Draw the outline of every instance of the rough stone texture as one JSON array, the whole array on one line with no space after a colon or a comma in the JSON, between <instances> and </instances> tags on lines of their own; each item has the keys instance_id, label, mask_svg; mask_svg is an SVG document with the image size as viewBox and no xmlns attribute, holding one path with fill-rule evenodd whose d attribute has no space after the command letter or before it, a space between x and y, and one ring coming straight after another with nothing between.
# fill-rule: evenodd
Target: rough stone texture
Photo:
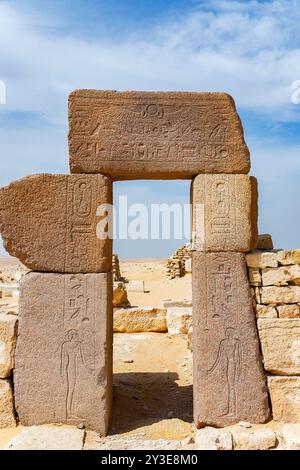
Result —
<instances>
[{"instance_id":1,"label":"rough stone texture","mask_svg":"<svg viewBox=\"0 0 300 470\"><path fill-rule=\"evenodd\" d=\"M167 310L155 307L141 307L137 308L133 307L131 308L119 309L114 311L113 320L113 326L114 332L125 332L129 333L142 332L167 332L166 311Z\"/></svg>"},{"instance_id":2,"label":"rough stone texture","mask_svg":"<svg viewBox=\"0 0 300 470\"><path fill-rule=\"evenodd\" d=\"M262 281L260 271L258 268L248 268L248 272L249 282L251 286L260 286L262 285Z\"/></svg>"},{"instance_id":3,"label":"rough stone texture","mask_svg":"<svg viewBox=\"0 0 300 470\"><path fill-rule=\"evenodd\" d=\"M278 305L277 308L279 318L300 318L300 305L296 304L288 304L286 305Z\"/></svg>"},{"instance_id":4,"label":"rough stone texture","mask_svg":"<svg viewBox=\"0 0 300 470\"><path fill-rule=\"evenodd\" d=\"M264 361L264 368L269 372L280 375L300 375L300 319L259 319L257 323Z\"/></svg>"},{"instance_id":5,"label":"rough stone texture","mask_svg":"<svg viewBox=\"0 0 300 470\"><path fill-rule=\"evenodd\" d=\"M283 265L287 265L300 264L300 250L282 250L278 252L278 259L280 264Z\"/></svg>"},{"instance_id":6,"label":"rough stone texture","mask_svg":"<svg viewBox=\"0 0 300 470\"><path fill-rule=\"evenodd\" d=\"M70 273L89 272L105 272L111 270L112 246L112 240L108 238L102 240L97 237L96 230L97 225L102 219L96 216L96 210L99 205L112 202L112 185L110 179L101 175L60 175L40 174L21 179L0 190L0 229L6 250L13 256L19 258L28 268L38 271Z\"/></svg>"},{"instance_id":7,"label":"rough stone texture","mask_svg":"<svg viewBox=\"0 0 300 470\"><path fill-rule=\"evenodd\" d=\"M193 180L191 192L191 199L193 203L193 249L201 251L234 251L247 252L252 250L256 246L258 234L257 229L257 182L255 178L244 175L228 175L224 174L216 175L206 175L199 175Z\"/></svg>"},{"instance_id":8,"label":"rough stone texture","mask_svg":"<svg viewBox=\"0 0 300 470\"><path fill-rule=\"evenodd\" d=\"M123 179L188 178L201 173L248 173L250 168L249 152L244 140L242 126L232 98L225 93L155 92L125 92L86 90L76 90L69 96L69 143L70 165L72 173L102 173L110 175L115 179Z\"/></svg>"},{"instance_id":9,"label":"rough stone texture","mask_svg":"<svg viewBox=\"0 0 300 470\"><path fill-rule=\"evenodd\" d=\"M262 270L262 286L270 286L275 285L273 286L287 285L287 283L291 283L296 285L300 285L300 265L293 265L291 266L284 266L276 268L268 268Z\"/></svg>"},{"instance_id":10,"label":"rough stone texture","mask_svg":"<svg viewBox=\"0 0 300 470\"><path fill-rule=\"evenodd\" d=\"M282 431L281 429L282 434L287 450L300 450L300 425L298 424L293 424L287 423L282 426Z\"/></svg>"},{"instance_id":11,"label":"rough stone texture","mask_svg":"<svg viewBox=\"0 0 300 470\"><path fill-rule=\"evenodd\" d=\"M221 427L236 423L243 420L255 423L265 422L269 416L268 395L262 366L255 320L244 255L239 253L201 253L193 252L193 338L194 360L194 417L197 428L206 425Z\"/></svg>"},{"instance_id":12,"label":"rough stone texture","mask_svg":"<svg viewBox=\"0 0 300 470\"><path fill-rule=\"evenodd\" d=\"M275 307L271 306L267 306L259 304L256 304L255 308L256 312L256 317L259 318L277 318L277 311Z\"/></svg>"},{"instance_id":13,"label":"rough stone texture","mask_svg":"<svg viewBox=\"0 0 300 470\"><path fill-rule=\"evenodd\" d=\"M273 416L273 420L288 423L300 423L300 377L268 376L268 385L272 407Z\"/></svg>"},{"instance_id":14,"label":"rough stone texture","mask_svg":"<svg viewBox=\"0 0 300 470\"><path fill-rule=\"evenodd\" d=\"M231 431L233 436L234 448L236 450L267 450L276 446L276 436L274 432L267 428L249 429L243 428L241 427L231 428Z\"/></svg>"},{"instance_id":15,"label":"rough stone texture","mask_svg":"<svg viewBox=\"0 0 300 470\"><path fill-rule=\"evenodd\" d=\"M17 318L13 315L0 314L0 378L5 378L10 376L12 370L14 365L14 356L16 340L17 330Z\"/></svg>"},{"instance_id":16,"label":"rough stone texture","mask_svg":"<svg viewBox=\"0 0 300 470\"><path fill-rule=\"evenodd\" d=\"M206 427L195 432L195 442L197 450L221 450L223 451L228 450L232 450L233 446L232 434L228 430L224 429L216 429L212 427Z\"/></svg>"},{"instance_id":17,"label":"rough stone texture","mask_svg":"<svg viewBox=\"0 0 300 470\"><path fill-rule=\"evenodd\" d=\"M36 424L61 423L76 425L81 424L102 434L106 434L110 422L112 395L112 285L111 273L103 274L86 274L68 275L32 273L23 277L21 284L21 293L19 313L19 334L16 348L14 378L16 408L21 424L28 426Z\"/></svg>"},{"instance_id":18,"label":"rough stone texture","mask_svg":"<svg viewBox=\"0 0 300 470\"><path fill-rule=\"evenodd\" d=\"M10 381L6 379L0 379L0 428L12 427L16 427L16 421L14 412L13 393L12 386Z\"/></svg>"},{"instance_id":19,"label":"rough stone texture","mask_svg":"<svg viewBox=\"0 0 300 470\"><path fill-rule=\"evenodd\" d=\"M272 286L268 287L261 287L261 303L266 304L289 304L300 303L300 286L291 286L281 287Z\"/></svg>"},{"instance_id":20,"label":"rough stone texture","mask_svg":"<svg viewBox=\"0 0 300 470\"><path fill-rule=\"evenodd\" d=\"M187 334L192 321L192 307L174 307L172 308L168 308L166 317L168 333L171 334Z\"/></svg>"},{"instance_id":21,"label":"rough stone texture","mask_svg":"<svg viewBox=\"0 0 300 470\"><path fill-rule=\"evenodd\" d=\"M256 251L253 252L246 255L246 262L248 267L251 268L258 268L263 269L269 267L277 267L278 265L278 254L276 251L272 252Z\"/></svg>"},{"instance_id":22,"label":"rough stone texture","mask_svg":"<svg viewBox=\"0 0 300 470\"><path fill-rule=\"evenodd\" d=\"M258 241L257 246L256 248L260 250L273 250L273 243L272 238L270 234L262 234L258 236Z\"/></svg>"},{"instance_id":23,"label":"rough stone texture","mask_svg":"<svg viewBox=\"0 0 300 470\"><path fill-rule=\"evenodd\" d=\"M12 439L2 450L78 450L82 450L84 441L84 430L70 427L64 427L60 428L53 426L31 426L21 430L19 434Z\"/></svg>"},{"instance_id":24,"label":"rough stone texture","mask_svg":"<svg viewBox=\"0 0 300 470\"><path fill-rule=\"evenodd\" d=\"M126 307L130 305L127 294L126 285L122 282L114 282L113 285L113 307Z\"/></svg>"}]
</instances>

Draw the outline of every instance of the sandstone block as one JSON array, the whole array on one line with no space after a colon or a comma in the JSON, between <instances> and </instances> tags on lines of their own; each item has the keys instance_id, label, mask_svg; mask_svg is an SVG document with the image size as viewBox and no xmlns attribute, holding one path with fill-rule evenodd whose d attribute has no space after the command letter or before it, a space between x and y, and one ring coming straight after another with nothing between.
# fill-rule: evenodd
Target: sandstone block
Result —
<instances>
[{"instance_id":1,"label":"sandstone block","mask_svg":"<svg viewBox=\"0 0 300 470\"><path fill-rule=\"evenodd\" d=\"M284 266L276 268L268 268L262 270L262 286L270 286L274 285L275 286L286 285L289 283L300 285L300 265L294 265L290 266Z\"/></svg>"},{"instance_id":2,"label":"sandstone block","mask_svg":"<svg viewBox=\"0 0 300 470\"><path fill-rule=\"evenodd\" d=\"M277 309L279 316L279 318L300 318L300 305L296 304L288 304L286 305L279 305L278 304Z\"/></svg>"},{"instance_id":3,"label":"sandstone block","mask_svg":"<svg viewBox=\"0 0 300 470\"><path fill-rule=\"evenodd\" d=\"M22 278L19 314L19 332L16 349L14 377L16 409L21 423L26 426L50 423L82 424L102 435L106 434L109 426L111 413L112 391L112 286L111 273L103 274L85 274L69 275L36 273L32 272Z\"/></svg>"},{"instance_id":4,"label":"sandstone block","mask_svg":"<svg viewBox=\"0 0 300 470\"><path fill-rule=\"evenodd\" d=\"M259 304L256 304L255 311L256 309L256 317L259 318L277 318L277 312L276 308L272 306L268 306Z\"/></svg>"},{"instance_id":5,"label":"sandstone block","mask_svg":"<svg viewBox=\"0 0 300 470\"><path fill-rule=\"evenodd\" d=\"M283 265L287 265L300 264L300 250L282 250L278 252L278 256L279 264Z\"/></svg>"},{"instance_id":6,"label":"sandstone block","mask_svg":"<svg viewBox=\"0 0 300 470\"><path fill-rule=\"evenodd\" d=\"M251 286L260 286L262 285L262 281L260 271L258 268L248 268L248 272L249 282Z\"/></svg>"},{"instance_id":7,"label":"sandstone block","mask_svg":"<svg viewBox=\"0 0 300 470\"><path fill-rule=\"evenodd\" d=\"M113 320L113 326L114 332L132 333L143 332L167 332L166 309L163 309L155 307L141 307L137 308L133 307L129 308L119 309L114 311Z\"/></svg>"},{"instance_id":8,"label":"sandstone block","mask_svg":"<svg viewBox=\"0 0 300 470\"><path fill-rule=\"evenodd\" d=\"M278 287L273 286L269 287L261 287L261 303L266 304L291 304L300 303L300 286L294 286Z\"/></svg>"},{"instance_id":9,"label":"sandstone block","mask_svg":"<svg viewBox=\"0 0 300 470\"><path fill-rule=\"evenodd\" d=\"M255 423L265 422L269 416L268 396L262 367L260 351L244 255L240 253L207 253L193 252L193 339L194 361L194 418L197 426L201 428L205 425L221 427L236 423L243 420Z\"/></svg>"},{"instance_id":10,"label":"sandstone block","mask_svg":"<svg viewBox=\"0 0 300 470\"><path fill-rule=\"evenodd\" d=\"M91 272L105 272L111 270L112 240L108 238L104 239L98 238L96 231L97 225L102 219L96 215L97 207L112 202L112 185L110 179L102 175L60 175L40 174L21 179L0 190L0 229L6 250L13 256L18 258L31 270L68 273Z\"/></svg>"},{"instance_id":11,"label":"sandstone block","mask_svg":"<svg viewBox=\"0 0 300 470\"><path fill-rule=\"evenodd\" d=\"M0 428L12 427L16 427L16 421L14 412L13 393L11 382L8 380L0 379Z\"/></svg>"},{"instance_id":12,"label":"sandstone block","mask_svg":"<svg viewBox=\"0 0 300 470\"><path fill-rule=\"evenodd\" d=\"M193 218L193 249L201 251L236 251L245 252L250 251L257 245L257 183L255 178L244 175L225 175L227 174L213 175L206 174L204 175L198 175L193 181L192 186Z\"/></svg>"},{"instance_id":13,"label":"sandstone block","mask_svg":"<svg viewBox=\"0 0 300 470\"><path fill-rule=\"evenodd\" d=\"M76 90L69 96L69 143L70 165L71 173L103 173L109 175L114 179L135 179L188 178L201 173L248 173L250 168L249 151L244 141L242 125L236 111L233 99L229 95L222 93L156 92L125 92L86 90Z\"/></svg>"},{"instance_id":14,"label":"sandstone block","mask_svg":"<svg viewBox=\"0 0 300 470\"><path fill-rule=\"evenodd\" d=\"M23 428L2 450L39 450L43 451L48 450L83 450L84 435L84 431L76 428L68 427L58 428L60 427L38 426L30 426L32 427Z\"/></svg>"},{"instance_id":15,"label":"sandstone block","mask_svg":"<svg viewBox=\"0 0 300 470\"><path fill-rule=\"evenodd\" d=\"M248 267L251 268L258 268L263 269L269 267L277 267L278 265L278 260L277 253L276 251L270 252L259 251L255 251L246 255L246 262Z\"/></svg>"},{"instance_id":16,"label":"sandstone block","mask_svg":"<svg viewBox=\"0 0 300 470\"><path fill-rule=\"evenodd\" d=\"M166 317L168 333L176 335L179 334L187 334L192 322L192 308L190 307L182 308L184 307L174 307L169 309L168 307Z\"/></svg>"},{"instance_id":17,"label":"sandstone block","mask_svg":"<svg viewBox=\"0 0 300 470\"><path fill-rule=\"evenodd\" d=\"M259 250L273 250L273 243L272 238L270 234L262 234L258 236L258 240L257 247L255 247Z\"/></svg>"},{"instance_id":18,"label":"sandstone block","mask_svg":"<svg viewBox=\"0 0 300 470\"><path fill-rule=\"evenodd\" d=\"M10 376L12 370L14 365L14 357L15 347L17 332L17 318L13 315L7 315L2 313L0 316L0 378L5 378Z\"/></svg>"},{"instance_id":19,"label":"sandstone block","mask_svg":"<svg viewBox=\"0 0 300 470\"><path fill-rule=\"evenodd\" d=\"M264 361L264 368L269 372L280 375L300 375L300 319L258 319L258 327Z\"/></svg>"},{"instance_id":20,"label":"sandstone block","mask_svg":"<svg viewBox=\"0 0 300 470\"><path fill-rule=\"evenodd\" d=\"M268 428L248 429L239 427L233 428L231 430L233 436L234 446L234 450L267 450L276 446L276 436L274 432Z\"/></svg>"},{"instance_id":21,"label":"sandstone block","mask_svg":"<svg viewBox=\"0 0 300 470\"><path fill-rule=\"evenodd\" d=\"M288 423L300 423L300 377L268 376L268 385L272 407L273 416L273 420Z\"/></svg>"},{"instance_id":22,"label":"sandstone block","mask_svg":"<svg viewBox=\"0 0 300 470\"><path fill-rule=\"evenodd\" d=\"M195 442L197 450L219 450L224 451L233 449L233 444L232 435L229 430L223 429L218 429L211 427L205 427L205 428L197 430L195 434Z\"/></svg>"},{"instance_id":23,"label":"sandstone block","mask_svg":"<svg viewBox=\"0 0 300 470\"><path fill-rule=\"evenodd\" d=\"M113 285L113 307L126 307L130 305L130 303L128 299L126 287L125 283L121 282L114 282Z\"/></svg>"},{"instance_id":24,"label":"sandstone block","mask_svg":"<svg viewBox=\"0 0 300 470\"><path fill-rule=\"evenodd\" d=\"M300 426L299 424L295 424L287 423L282 426L282 434L287 450L300 450Z\"/></svg>"}]
</instances>

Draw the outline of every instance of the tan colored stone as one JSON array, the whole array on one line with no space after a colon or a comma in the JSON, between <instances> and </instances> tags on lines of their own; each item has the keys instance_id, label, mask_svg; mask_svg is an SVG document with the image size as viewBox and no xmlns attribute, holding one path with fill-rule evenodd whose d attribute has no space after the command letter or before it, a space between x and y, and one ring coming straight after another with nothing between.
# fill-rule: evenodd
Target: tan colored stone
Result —
<instances>
[{"instance_id":1,"label":"tan colored stone","mask_svg":"<svg viewBox=\"0 0 300 470\"><path fill-rule=\"evenodd\" d=\"M282 250L278 252L278 256L279 264L283 265L287 265L300 264L300 250Z\"/></svg>"},{"instance_id":2,"label":"tan colored stone","mask_svg":"<svg viewBox=\"0 0 300 470\"><path fill-rule=\"evenodd\" d=\"M300 286L294 286L278 287L273 286L269 287L261 287L261 303L266 304L289 304L300 303Z\"/></svg>"},{"instance_id":3,"label":"tan colored stone","mask_svg":"<svg viewBox=\"0 0 300 470\"><path fill-rule=\"evenodd\" d=\"M297 304L289 304L285 305L279 305L278 304L277 309L279 316L279 318L296 318L300 317L300 306Z\"/></svg>"},{"instance_id":4,"label":"tan colored stone","mask_svg":"<svg viewBox=\"0 0 300 470\"><path fill-rule=\"evenodd\" d=\"M137 308L133 307L129 308L119 309L114 311L113 320L113 324L114 332L132 333L143 332L167 332L166 309L154 307L141 307Z\"/></svg>"},{"instance_id":5,"label":"tan colored stone","mask_svg":"<svg viewBox=\"0 0 300 470\"><path fill-rule=\"evenodd\" d=\"M299 424L295 424L287 423L282 426L282 431L281 429L282 434L285 444L287 450L300 450L300 426Z\"/></svg>"},{"instance_id":6,"label":"tan colored stone","mask_svg":"<svg viewBox=\"0 0 300 470\"><path fill-rule=\"evenodd\" d=\"M259 319L257 323L258 325L259 334L264 361L264 368L269 372L280 375L300 375L300 319Z\"/></svg>"},{"instance_id":7,"label":"tan colored stone","mask_svg":"<svg viewBox=\"0 0 300 470\"><path fill-rule=\"evenodd\" d=\"M211 427L205 427L205 428L197 430L195 434L195 442L197 450L218 450L225 451L233 449L233 443L232 436L230 431L225 429L218 429Z\"/></svg>"},{"instance_id":8,"label":"tan colored stone","mask_svg":"<svg viewBox=\"0 0 300 470\"><path fill-rule=\"evenodd\" d=\"M204 175L199 175L193 180L192 187L193 217L193 249L201 251L234 251L247 252L252 250L257 245L257 183L255 178L244 175L225 175L227 174L213 175L206 174Z\"/></svg>"},{"instance_id":9,"label":"tan colored stone","mask_svg":"<svg viewBox=\"0 0 300 470\"><path fill-rule=\"evenodd\" d=\"M257 247L255 247L259 250L273 250L273 243L272 238L270 234L262 234L258 236L258 240Z\"/></svg>"},{"instance_id":10,"label":"tan colored stone","mask_svg":"<svg viewBox=\"0 0 300 470\"><path fill-rule=\"evenodd\" d=\"M257 304L261 304L261 291L260 287L255 287L254 290L254 298Z\"/></svg>"},{"instance_id":11,"label":"tan colored stone","mask_svg":"<svg viewBox=\"0 0 300 470\"><path fill-rule=\"evenodd\" d=\"M251 286L261 286L262 284L261 276L260 271L258 268L248 268L248 272L249 282Z\"/></svg>"},{"instance_id":12,"label":"tan colored stone","mask_svg":"<svg viewBox=\"0 0 300 470\"><path fill-rule=\"evenodd\" d=\"M125 283L121 282L114 282L113 285L113 307L126 307L130 305L130 303L128 299L126 287Z\"/></svg>"},{"instance_id":13,"label":"tan colored stone","mask_svg":"<svg viewBox=\"0 0 300 470\"><path fill-rule=\"evenodd\" d=\"M273 306L269 306L258 304L257 303L255 308L256 312L256 317L259 318L277 318L277 311L275 307Z\"/></svg>"},{"instance_id":14,"label":"tan colored stone","mask_svg":"<svg viewBox=\"0 0 300 470\"><path fill-rule=\"evenodd\" d=\"M260 251L253 251L252 253L248 253L246 256L246 262L248 267L251 268L258 268L263 269L269 267L277 267L278 265L277 251L270 252Z\"/></svg>"},{"instance_id":15,"label":"tan colored stone","mask_svg":"<svg viewBox=\"0 0 300 470\"><path fill-rule=\"evenodd\" d=\"M183 334L187 334L192 322L192 307L174 307L172 308L168 308L166 316L167 326L168 333L172 335Z\"/></svg>"},{"instance_id":16,"label":"tan colored stone","mask_svg":"<svg viewBox=\"0 0 300 470\"><path fill-rule=\"evenodd\" d=\"M240 253L207 253L193 252L193 338L194 362L194 417L197 428L206 425L220 427L236 423L243 420L255 423L265 422L269 416L268 395L262 365L256 326L246 268L245 257Z\"/></svg>"},{"instance_id":17,"label":"tan colored stone","mask_svg":"<svg viewBox=\"0 0 300 470\"><path fill-rule=\"evenodd\" d=\"M222 93L158 92L124 92L89 90L76 90L69 96L69 143L70 165L72 173L102 173L110 175L115 179L167 179L191 177L200 173L248 173L250 168L249 151L244 141L243 130L233 99L229 95Z\"/></svg>"},{"instance_id":18,"label":"tan colored stone","mask_svg":"<svg viewBox=\"0 0 300 470\"><path fill-rule=\"evenodd\" d=\"M294 265L290 266L283 266L276 268L268 268L262 270L262 286L270 286L274 285L275 286L286 285L289 283L296 284L300 284L300 265Z\"/></svg>"},{"instance_id":19,"label":"tan colored stone","mask_svg":"<svg viewBox=\"0 0 300 470\"><path fill-rule=\"evenodd\" d=\"M30 426L32 427L23 428L2 450L38 450L42 451L49 450L67 450L71 451L83 449L84 437L84 431L76 428L63 426L63 428L46 426Z\"/></svg>"},{"instance_id":20,"label":"tan colored stone","mask_svg":"<svg viewBox=\"0 0 300 470\"><path fill-rule=\"evenodd\" d=\"M0 229L6 250L13 256L18 257L29 269L41 271L75 273L82 272L105 272L111 270L112 242L110 238L102 239L98 238L96 232L97 223L102 220L96 216L97 206L112 202L112 185L110 179L102 175L60 175L40 174L21 179L0 190Z\"/></svg>"},{"instance_id":21,"label":"tan colored stone","mask_svg":"<svg viewBox=\"0 0 300 470\"><path fill-rule=\"evenodd\" d=\"M17 331L17 318L13 315L0 314L0 378L5 378L10 376L12 370L14 365L14 354L16 341Z\"/></svg>"},{"instance_id":22,"label":"tan colored stone","mask_svg":"<svg viewBox=\"0 0 300 470\"><path fill-rule=\"evenodd\" d=\"M87 427L103 435L107 433L111 416L112 394L112 273L96 274L45 274L32 272L22 278L19 318L19 331L15 359L14 379L16 408L21 424L28 426L49 423L83 424Z\"/></svg>"},{"instance_id":23,"label":"tan colored stone","mask_svg":"<svg viewBox=\"0 0 300 470\"><path fill-rule=\"evenodd\" d=\"M276 446L276 436L274 432L270 429L266 428L248 429L240 427L236 427L231 429L233 437L234 447L235 450L267 450Z\"/></svg>"},{"instance_id":24,"label":"tan colored stone","mask_svg":"<svg viewBox=\"0 0 300 470\"><path fill-rule=\"evenodd\" d=\"M7 379L0 379L0 428L12 427L16 427L16 421L14 412L13 393L11 382Z\"/></svg>"},{"instance_id":25,"label":"tan colored stone","mask_svg":"<svg viewBox=\"0 0 300 470\"><path fill-rule=\"evenodd\" d=\"M300 423L300 377L268 376L268 385L272 407L273 416L273 420L288 423Z\"/></svg>"}]
</instances>

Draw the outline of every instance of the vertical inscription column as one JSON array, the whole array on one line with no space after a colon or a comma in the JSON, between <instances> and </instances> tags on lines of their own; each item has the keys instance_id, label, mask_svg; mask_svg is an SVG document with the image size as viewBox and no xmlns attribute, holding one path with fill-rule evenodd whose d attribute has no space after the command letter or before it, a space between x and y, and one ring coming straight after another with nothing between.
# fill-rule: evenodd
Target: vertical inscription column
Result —
<instances>
[{"instance_id":1,"label":"vertical inscription column","mask_svg":"<svg viewBox=\"0 0 300 470\"><path fill-rule=\"evenodd\" d=\"M246 420L255 423L265 422L269 416L268 394L263 371L250 289L247 276L244 252L250 251L257 241L257 201L256 180L245 175L199 175L192 183L193 215L193 242L194 250L192 258L193 293L193 339L194 361L194 420L198 427L209 425L220 427Z\"/></svg>"}]
</instances>

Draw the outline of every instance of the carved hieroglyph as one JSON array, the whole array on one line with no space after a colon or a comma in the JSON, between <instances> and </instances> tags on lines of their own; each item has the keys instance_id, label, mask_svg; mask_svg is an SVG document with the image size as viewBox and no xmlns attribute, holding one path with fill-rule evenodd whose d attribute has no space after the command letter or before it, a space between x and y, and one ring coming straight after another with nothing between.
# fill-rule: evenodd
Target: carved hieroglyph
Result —
<instances>
[{"instance_id":1,"label":"carved hieroglyph","mask_svg":"<svg viewBox=\"0 0 300 470\"><path fill-rule=\"evenodd\" d=\"M71 173L102 173L110 175L115 179L189 178L200 173L248 173L250 166L249 152L244 140L243 129L232 98L224 93L156 92L123 92L88 90L77 90L69 96L69 148Z\"/></svg>"},{"instance_id":2,"label":"carved hieroglyph","mask_svg":"<svg viewBox=\"0 0 300 470\"><path fill-rule=\"evenodd\" d=\"M191 188L191 198L193 205L193 249L201 251L232 251L247 252L252 250L256 246L258 237L257 220L258 215L257 198L257 183L256 178L245 175L228 175L224 174L216 175L207 175L198 175L193 181Z\"/></svg>"},{"instance_id":3,"label":"carved hieroglyph","mask_svg":"<svg viewBox=\"0 0 300 470\"><path fill-rule=\"evenodd\" d=\"M16 407L21 424L30 425L49 423L63 423L75 425L82 423L88 428L103 434L107 432L111 414L112 388L112 286L111 273L97 274L49 274L32 272L24 276L21 283L19 326L19 335L16 351L14 377Z\"/></svg>"},{"instance_id":4,"label":"carved hieroglyph","mask_svg":"<svg viewBox=\"0 0 300 470\"><path fill-rule=\"evenodd\" d=\"M207 425L219 427L226 426L244 420L254 423L261 423L266 421L269 416L268 396L263 372L250 290L248 283L244 254L229 252L223 253L210 253L194 252L192 256L193 290L193 336L194 358L194 417L196 425L200 427Z\"/></svg>"},{"instance_id":5,"label":"carved hieroglyph","mask_svg":"<svg viewBox=\"0 0 300 470\"><path fill-rule=\"evenodd\" d=\"M96 227L101 218L96 215L97 207L103 204L112 203L112 184L109 178L102 175L60 175L40 174L21 179L0 190L0 229L6 250L25 264L30 270L69 273L92 272L106 272L111 269L112 249L112 240L108 238L104 239L97 238Z\"/></svg>"}]
</instances>

